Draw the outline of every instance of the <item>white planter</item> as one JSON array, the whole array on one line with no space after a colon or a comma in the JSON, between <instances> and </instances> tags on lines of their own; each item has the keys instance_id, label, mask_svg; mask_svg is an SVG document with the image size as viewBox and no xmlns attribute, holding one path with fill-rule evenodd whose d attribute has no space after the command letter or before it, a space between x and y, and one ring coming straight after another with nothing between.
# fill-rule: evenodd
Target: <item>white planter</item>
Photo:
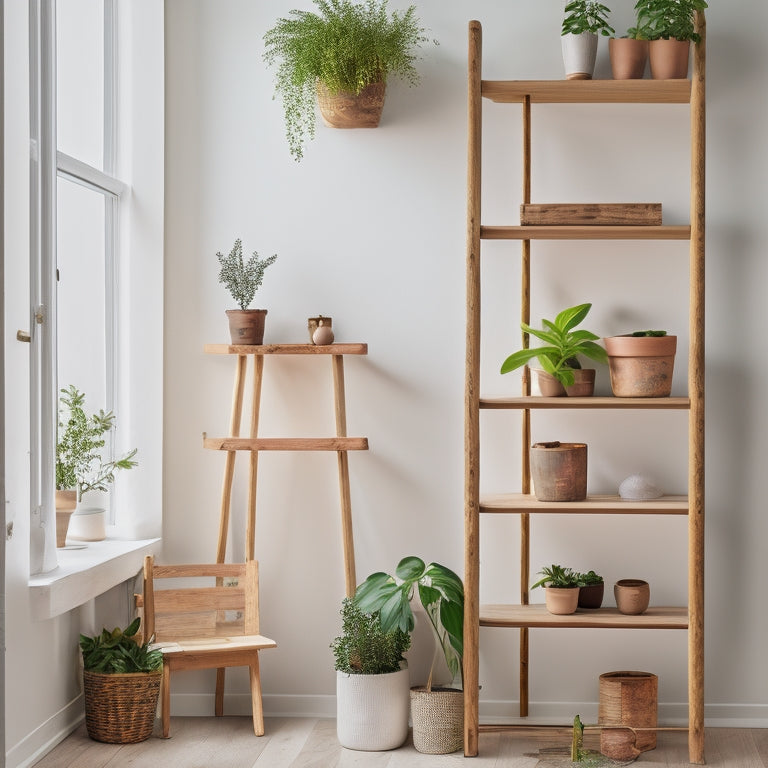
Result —
<instances>
[{"instance_id":1,"label":"white planter","mask_svg":"<svg viewBox=\"0 0 768 768\"><path fill-rule=\"evenodd\" d=\"M593 33L569 34L561 35L563 60L567 79L592 79L595 67L598 39L597 34Z\"/></svg>"},{"instance_id":2,"label":"white planter","mask_svg":"<svg viewBox=\"0 0 768 768\"><path fill-rule=\"evenodd\" d=\"M102 541L106 536L106 510L99 508L82 508L78 507L74 514L70 517L69 531L68 535L71 539L83 541Z\"/></svg>"},{"instance_id":3,"label":"white planter","mask_svg":"<svg viewBox=\"0 0 768 768\"><path fill-rule=\"evenodd\" d=\"M409 703L409 691L410 681L408 668L404 668L397 672L378 675L347 674L337 671L337 736L341 745L349 749L367 751L380 751L398 748L404 743L408 735Z\"/></svg>"}]
</instances>

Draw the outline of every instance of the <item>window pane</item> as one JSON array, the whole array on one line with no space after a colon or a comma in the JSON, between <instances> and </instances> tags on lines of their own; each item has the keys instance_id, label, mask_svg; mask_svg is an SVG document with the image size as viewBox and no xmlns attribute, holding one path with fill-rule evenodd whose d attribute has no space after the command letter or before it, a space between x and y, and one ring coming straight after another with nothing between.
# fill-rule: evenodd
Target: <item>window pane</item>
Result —
<instances>
[{"instance_id":1,"label":"window pane","mask_svg":"<svg viewBox=\"0 0 768 768\"><path fill-rule=\"evenodd\" d=\"M104 83L104 0L64 0L57 3L57 69L58 149L63 152L99 169L103 169Z\"/></svg>"}]
</instances>

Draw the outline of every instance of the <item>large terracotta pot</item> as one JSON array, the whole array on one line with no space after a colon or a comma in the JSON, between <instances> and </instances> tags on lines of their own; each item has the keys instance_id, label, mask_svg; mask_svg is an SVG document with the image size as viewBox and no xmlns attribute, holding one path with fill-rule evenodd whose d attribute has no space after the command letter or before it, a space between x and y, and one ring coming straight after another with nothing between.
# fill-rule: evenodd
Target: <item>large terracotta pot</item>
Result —
<instances>
[{"instance_id":1,"label":"large terracotta pot","mask_svg":"<svg viewBox=\"0 0 768 768\"><path fill-rule=\"evenodd\" d=\"M609 43L609 52L613 79L642 79L644 74L649 54L649 41L630 38L610 38Z\"/></svg>"},{"instance_id":2,"label":"large terracotta pot","mask_svg":"<svg viewBox=\"0 0 768 768\"><path fill-rule=\"evenodd\" d=\"M535 443L530 450L530 463L535 495L539 501L547 501L564 502L585 500L587 493L587 445L582 443L562 443L556 441L547 443Z\"/></svg>"},{"instance_id":3,"label":"large terracotta pot","mask_svg":"<svg viewBox=\"0 0 768 768\"><path fill-rule=\"evenodd\" d=\"M665 397L670 395L672 383L677 340L677 336L642 336L622 335L603 339L609 361L609 370L613 394L618 397Z\"/></svg>"},{"instance_id":4,"label":"large terracotta pot","mask_svg":"<svg viewBox=\"0 0 768 768\"><path fill-rule=\"evenodd\" d=\"M229 322L231 341L232 345L261 345L263 341L265 324L266 309L254 309L252 310L227 310L226 312Z\"/></svg>"},{"instance_id":5,"label":"large terracotta pot","mask_svg":"<svg viewBox=\"0 0 768 768\"><path fill-rule=\"evenodd\" d=\"M325 125L335 128L376 128L379 124L385 100L386 83L382 82L374 83L366 86L357 94L347 92L331 93L324 83L318 81L316 88L320 112Z\"/></svg>"},{"instance_id":6,"label":"large terracotta pot","mask_svg":"<svg viewBox=\"0 0 768 768\"><path fill-rule=\"evenodd\" d=\"M651 73L653 79L684 79L688 77L690 41L681 41L674 39L659 39L650 41L649 54Z\"/></svg>"}]
</instances>

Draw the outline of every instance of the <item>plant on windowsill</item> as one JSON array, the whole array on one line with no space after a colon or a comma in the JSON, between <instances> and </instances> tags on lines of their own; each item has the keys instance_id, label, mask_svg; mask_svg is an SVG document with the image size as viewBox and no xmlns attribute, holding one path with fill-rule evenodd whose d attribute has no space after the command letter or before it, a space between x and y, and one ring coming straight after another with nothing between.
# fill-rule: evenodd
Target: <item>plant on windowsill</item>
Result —
<instances>
[{"instance_id":1,"label":"plant on windowsill","mask_svg":"<svg viewBox=\"0 0 768 768\"><path fill-rule=\"evenodd\" d=\"M566 615L573 614L577 608L580 589L579 575L570 568L555 564L541 568L539 574L543 577L531 586L531 590L542 585L545 589L545 595L546 607L549 612L556 615Z\"/></svg>"},{"instance_id":2,"label":"plant on windowsill","mask_svg":"<svg viewBox=\"0 0 768 768\"><path fill-rule=\"evenodd\" d=\"M382 625L386 629L398 628L409 633L416 627L411 602L417 592L431 625L436 643L427 685L411 688L411 711L414 745L418 751L431 754L445 754L459 749L463 742L463 638L464 592L461 579L447 567L434 562L427 565L419 557L409 556L399 561L394 576L381 572L372 574L356 589L355 602L366 612L380 612ZM433 687L432 678L440 649L453 680L449 686Z\"/></svg>"},{"instance_id":3,"label":"plant on windowsill","mask_svg":"<svg viewBox=\"0 0 768 768\"><path fill-rule=\"evenodd\" d=\"M596 58L598 35L607 36L615 34L607 19L610 9L596 0L572 0L565 5L565 16L562 23L561 35L564 66L567 79L592 79Z\"/></svg>"},{"instance_id":4,"label":"plant on windowsill","mask_svg":"<svg viewBox=\"0 0 768 768\"><path fill-rule=\"evenodd\" d=\"M123 630L116 628L111 631L105 628L100 634L92 637L81 634L79 642L83 661L83 684L87 733L93 740L110 743L135 743L148 739L152 732L162 675L162 652L138 637L140 618L136 618Z\"/></svg>"},{"instance_id":5,"label":"plant on windowsill","mask_svg":"<svg viewBox=\"0 0 768 768\"><path fill-rule=\"evenodd\" d=\"M259 345L263 343L266 309L248 309L258 289L262 285L265 269L277 260L277 254L261 259L256 251L245 262L243 258L242 240L237 238L232 249L227 256L218 251L216 255L220 265L219 282L225 286L241 309L225 310L228 318L232 344Z\"/></svg>"},{"instance_id":6,"label":"plant on windowsill","mask_svg":"<svg viewBox=\"0 0 768 768\"><path fill-rule=\"evenodd\" d=\"M428 40L416 17L416 8L412 5L403 12L387 13L387 0L367 0L357 3L346 0L313 0L320 14L292 9L290 18L281 18L264 36L265 47L264 60L269 65L277 65L275 93L282 96L287 139L291 154L297 162L302 159L305 140L315 136L315 104L317 100L325 125L338 128L378 127L384 101L386 83L389 75L396 75L412 86L419 82L414 49Z\"/></svg>"},{"instance_id":7,"label":"plant on windowsill","mask_svg":"<svg viewBox=\"0 0 768 768\"><path fill-rule=\"evenodd\" d=\"M55 470L57 526L57 547L64 547L70 516L87 491L107 491L117 472L138 466L134 459L138 449L134 449L119 458L105 461L102 453L106 443L104 435L115 427L115 416L112 411L106 412L102 409L90 415L84 411L85 395L72 384L61 390L59 405L59 415Z\"/></svg>"},{"instance_id":8,"label":"plant on windowsill","mask_svg":"<svg viewBox=\"0 0 768 768\"><path fill-rule=\"evenodd\" d=\"M551 396L587 396L593 394L595 369L582 369L577 355L581 355L602 363L607 362L606 350L594 342L600 338L588 330L574 330L585 318L592 305L585 303L564 310L555 317L554 321L542 320L544 330L537 330L524 323L520 325L523 331L545 342L546 346L535 348L524 348L510 355L501 365L501 373L505 374L525 365L534 359L538 359L545 375L537 371L541 393Z\"/></svg>"}]
</instances>

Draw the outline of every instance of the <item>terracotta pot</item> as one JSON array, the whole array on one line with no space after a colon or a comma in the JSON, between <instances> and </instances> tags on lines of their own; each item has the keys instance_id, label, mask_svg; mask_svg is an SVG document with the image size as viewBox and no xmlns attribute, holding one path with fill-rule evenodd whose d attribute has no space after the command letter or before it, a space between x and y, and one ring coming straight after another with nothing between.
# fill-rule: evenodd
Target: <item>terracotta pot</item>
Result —
<instances>
[{"instance_id":1,"label":"terracotta pot","mask_svg":"<svg viewBox=\"0 0 768 768\"><path fill-rule=\"evenodd\" d=\"M598 723L603 726L631 726L651 729L657 727L658 689L658 677L651 673L636 671L619 671L602 674L599 679L599 694ZM630 760L638 757L641 752L656 748L657 735L655 730L639 730L634 733L626 728L603 728L600 737L600 750L602 754L614 760Z\"/></svg>"},{"instance_id":2,"label":"terracotta pot","mask_svg":"<svg viewBox=\"0 0 768 768\"><path fill-rule=\"evenodd\" d=\"M614 595L618 609L622 614L631 615L639 615L643 613L647 610L650 599L650 587L647 581L636 579L623 579L616 582L614 586Z\"/></svg>"},{"instance_id":3,"label":"terracotta pot","mask_svg":"<svg viewBox=\"0 0 768 768\"><path fill-rule=\"evenodd\" d=\"M630 38L610 38L609 43L609 52L613 79L642 79L644 74L649 54L649 41Z\"/></svg>"},{"instance_id":4,"label":"terracotta pot","mask_svg":"<svg viewBox=\"0 0 768 768\"><path fill-rule=\"evenodd\" d=\"M589 33L573 34L569 33L561 36L562 53L566 79L592 79L595 66L598 38L597 34Z\"/></svg>"},{"instance_id":5,"label":"terracotta pot","mask_svg":"<svg viewBox=\"0 0 768 768\"><path fill-rule=\"evenodd\" d=\"M672 385L674 362L677 340L677 336L640 337L625 335L610 337L603 339L609 359L609 370L613 394L618 397L665 397L670 395Z\"/></svg>"},{"instance_id":6,"label":"terracotta pot","mask_svg":"<svg viewBox=\"0 0 768 768\"><path fill-rule=\"evenodd\" d=\"M555 615L569 615L575 613L578 603L580 591L578 587L557 587L545 586L545 603L548 612Z\"/></svg>"},{"instance_id":7,"label":"terracotta pot","mask_svg":"<svg viewBox=\"0 0 768 768\"><path fill-rule=\"evenodd\" d=\"M376 128L379 124L385 100L386 83L382 82L374 83L366 86L357 94L347 92L331 93L324 83L318 81L316 88L319 107L323 121L327 126L335 128Z\"/></svg>"},{"instance_id":8,"label":"terracotta pot","mask_svg":"<svg viewBox=\"0 0 768 768\"><path fill-rule=\"evenodd\" d=\"M535 495L539 501L580 501L586 499L587 473L587 445L582 443L562 443L555 441L548 443L537 443L532 446L530 453L531 470Z\"/></svg>"},{"instance_id":9,"label":"terracotta pot","mask_svg":"<svg viewBox=\"0 0 768 768\"><path fill-rule=\"evenodd\" d=\"M580 588L578 600L578 607L588 609L596 609L601 607L604 595L604 582L587 585Z\"/></svg>"},{"instance_id":10,"label":"terracotta pot","mask_svg":"<svg viewBox=\"0 0 768 768\"><path fill-rule=\"evenodd\" d=\"M55 497L56 521L56 530L57 548L61 548L65 546L71 516L75 510L77 505L77 490L55 490Z\"/></svg>"},{"instance_id":11,"label":"terracotta pot","mask_svg":"<svg viewBox=\"0 0 768 768\"><path fill-rule=\"evenodd\" d=\"M674 39L659 39L650 41L649 52L651 75L653 79L684 79L688 77L690 41L681 41Z\"/></svg>"},{"instance_id":12,"label":"terracotta pot","mask_svg":"<svg viewBox=\"0 0 768 768\"><path fill-rule=\"evenodd\" d=\"M594 395L595 369L573 369L575 380L573 385L565 387L552 375L541 369L532 369L536 376L539 390L542 396L556 397L561 396L581 397Z\"/></svg>"},{"instance_id":13,"label":"terracotta pot","mask_svg":"<svg viewBox=\"0 0 768 768\"><path fill-rule=\"evenodd\" d=\"M266 314L268 310L262 309L252 310L227 310L226 312L229 322L231 341L233 345L261 345L263 341Z\"/></svg>"}]
</instances>

